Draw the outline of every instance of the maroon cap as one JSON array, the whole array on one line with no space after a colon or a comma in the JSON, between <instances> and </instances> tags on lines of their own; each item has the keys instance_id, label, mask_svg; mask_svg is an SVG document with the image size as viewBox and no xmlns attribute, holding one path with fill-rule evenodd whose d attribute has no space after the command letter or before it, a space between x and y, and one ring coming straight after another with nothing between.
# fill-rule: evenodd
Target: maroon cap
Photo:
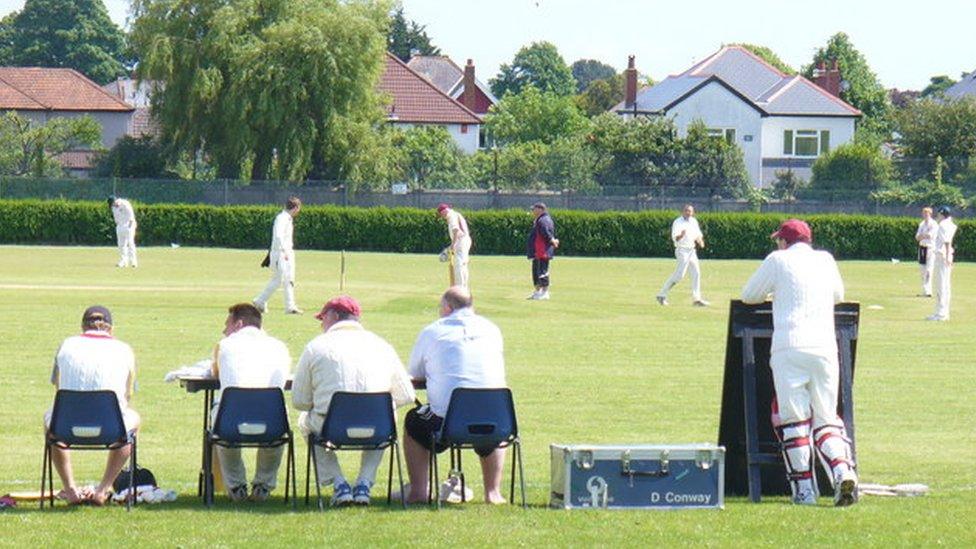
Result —
<instances>
[{"instance_id":1,"label":"maroon cap","mask_svg":"<svg viewBox=\"0 0 976 549\"><path fill-rule=\"evenodd\" d=\"M771 238L776 239L781 238L791 245L798 241L808 243L812 243L812 233L808 224L802 220L796 219L789 219L781 223L777 231L771 234Z\"/></svg>"},{"instance_id":2,"label":"maroon cap","mask_svg":"<svg viewBox=\"0 0 976 549\"><path fill-rule=\"evenodd\" d=\"M444 212L446 210L451 208L451 205L447 203L440 203L437 208L437 213L440 214Z\"/></svg>"},{"instance_id":3,"label":"maroon cap","mask_svg":"<svg viewBox=\"0 0 976 549\"><path fill-rule=\"evenodd\" d=\"M328 311L332 310L349 314L357 317L361 316L361 308L358 302L353 298L349 296L338 296L325 303L321 311L313 316L320 321Z\"/></svg>"}]
</instances>

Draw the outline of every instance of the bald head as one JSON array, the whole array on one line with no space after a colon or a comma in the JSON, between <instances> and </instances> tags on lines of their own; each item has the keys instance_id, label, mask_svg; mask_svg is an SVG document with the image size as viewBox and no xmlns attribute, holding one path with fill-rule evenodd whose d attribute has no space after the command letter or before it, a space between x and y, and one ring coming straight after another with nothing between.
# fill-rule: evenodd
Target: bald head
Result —
<instances>
[{"instance_id":1,"label":"bald head","mask_svg":"<svg viewBox=\"0 0 976 549\"><path fill-rule=\"evenodd\" d=\"M442 316L447 316L458 310L471 307L473 303L473 299L469 290L460 286L451 286L443 295L440 304Z\"/></svg>"}]
</instances>

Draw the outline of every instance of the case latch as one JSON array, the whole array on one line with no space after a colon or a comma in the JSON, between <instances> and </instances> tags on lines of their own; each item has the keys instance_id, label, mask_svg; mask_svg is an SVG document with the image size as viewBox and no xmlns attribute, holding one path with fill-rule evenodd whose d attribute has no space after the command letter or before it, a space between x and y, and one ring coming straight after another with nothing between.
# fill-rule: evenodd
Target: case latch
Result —
<instances>
[{"instance_id":1,"label":"case latch","mask_svg":"<svg viewBox=\"0 0 976 549\"><path fill-rule=\"evenodd\" d=\"M590 450L579 450L575 453L574 462L577 467L583 470L589 470L593 468L594 462L593 452Z\"/></svg>"},{"instance_id":2,"label":"case latch","mask_svg":"<svg viewBox=\"0 0 976 549\"><path fill-rule=\"evenodd\" d=\"M696 457L695 461L698 468L702 470L709 470L712 466L714 459L712 450L698 450L696 453Z\"/></svg>"}]
</instances>

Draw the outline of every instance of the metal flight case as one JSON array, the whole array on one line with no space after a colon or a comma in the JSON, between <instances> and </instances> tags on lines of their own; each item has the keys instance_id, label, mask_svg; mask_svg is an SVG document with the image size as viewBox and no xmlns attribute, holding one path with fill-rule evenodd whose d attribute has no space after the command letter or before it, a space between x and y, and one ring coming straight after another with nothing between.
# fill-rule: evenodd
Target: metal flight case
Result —
<instances>
[{"instance_id":1,"label":"metal flight case","mask_svg":"<svg viewBox=\"0 0 976 549\"><path fill-rule=\"evenodd\" d=\"M687 509L724 507L725 448L711 444L663 445L554 445L550 446L551 458L551 476L550 507L565 509L592 508L617 509Z\"/></svg>"}]
</instances>

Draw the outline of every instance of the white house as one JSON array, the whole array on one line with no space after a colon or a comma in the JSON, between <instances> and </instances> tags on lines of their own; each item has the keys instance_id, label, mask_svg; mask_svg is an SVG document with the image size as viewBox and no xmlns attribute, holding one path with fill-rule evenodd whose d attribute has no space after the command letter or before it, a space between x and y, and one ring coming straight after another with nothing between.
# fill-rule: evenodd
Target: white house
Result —
<instances>
[{"instance_id":1,"label":"white house","mask_svg":"<svg viewBox=\"0 0 976 549\"><path fill-rule=\"evenodd\" d=\"M776 171L790 169L801 178L810 179L812 165L818 156L852 140L856 121L862 113L838 97L841 83L836 65L830 69L821 67L817 81L833 93L799 75L786 75L746 49L738 46L726 46L682 73L669 76L656 85L637 91L637 72L631 55L626 72L626 96L624 101L613 108L613 112L627 118L639 116L665 116L672 119L680 132L685 132L690 123L701 119L712 134L738 144L743 153L746 168L756 186L765 186L774 181Z\"/></svg>"}]
</instances>

